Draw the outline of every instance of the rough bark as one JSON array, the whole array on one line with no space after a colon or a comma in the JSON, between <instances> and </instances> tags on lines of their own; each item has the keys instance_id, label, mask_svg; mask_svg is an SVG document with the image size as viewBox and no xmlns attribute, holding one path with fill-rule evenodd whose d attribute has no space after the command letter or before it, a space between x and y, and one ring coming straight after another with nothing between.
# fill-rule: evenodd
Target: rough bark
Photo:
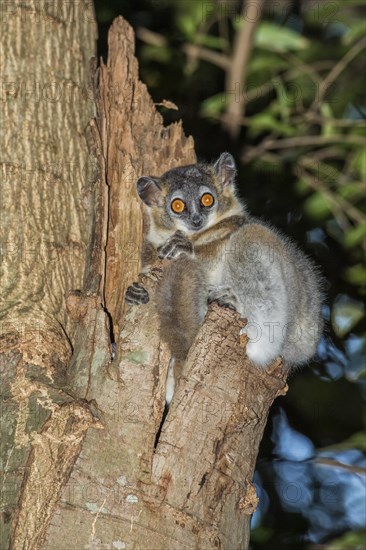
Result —
<instances>
[{"instance_id":1,"label":"rough bark","mask_svg":"<svg viewBox=\"0 0 366 550\"><path fill-rule=\"evenodd\" d=\"M162 117L155 107L146 87L138 78L138 65L134 53L134 36L131 28L120 20L119 25L115 24L109 35L109 53L107 66L102 65L100 72L101 109L105 118L102 123L105 128L102 145L105 152L109 190L109 219L107 249L105 299L107 308L110 313L117 331L120 326L124 310L124 296L127 285L138 275L142 237L142 215L141 204L135 192L135 185L138 177L144 174L159 175L173 166L196 162L193 139L184 137L181 122L165 127Z\"/></svg>"},{"instance_id":2,"label":"rough bark","mask_svg":"<svg viewBox=\"0 0 366 550\"><path fill-rule=\"evenodd\" d=\"M1 157L2 169L1 213L1 239L2 257L1 276L3 296L0 317L2 338L0 342L2 443L1 447L2 483L1 549L8 549L10 537L14 548L36 548L59 493L59 489L71 469L87 426L95 422L88 410L69 396L64 390L66 368L71 356L74 327L66 312L64 295L68 288L81 288L91 222L85 202L93 174L93 160L90 156L84 136L86 127L92 115L93 103L87 88L90 74L89 59L95 54L96 26L91 4L28 1L2 3L0 30L2 45L2 91ZM62 448L64 460L56 460L55 455Z\"/></svg>"},{"instance_id":3,"label":"rough bark","mask_svg":"<svg viewBox=\"0 0 366 550\"><path fill-rule=\"evenodd\" d=\"M98 168L89 182L82 219L77 204L83 189L65 177L66 198L61 209L69 209L70 224L59 229L64 236L68 228L87 226L82 238L85 267L82 285L81 266L67 255L53 265L33 263L30 289L22 303L33 321L43 327L40 340L36 342L27 328L21 338L14 330L6 330L3 340L4 379L7 383L4 461L8 489L5 496L5 527L1 548L23 548L43 548L51 550L70 548L141 548L151 549L197 548L248 548L249 521L257 503L252 479L258 447L271 403L286 387L280 363L263 373L252 367L245 358L245 340L238 335L243 322L235 312L212 306L188 357L186 376L180 383L163 425L165 379L170 355L160 340L154 293L165 265L159 262L151 273L140 278L153 297L147 305L124 310L124 288L138 277L142 235L142 210L134 191L135 180L143 173L158 175L170 167L195 161L193 140L184 136L180 123L165 127L144 85L139 81L132 28L119 17L110 30L108 63L97 70L93 83L96 99L96 117L89 127L90 157L97 159ZM45 237L58 244L61 237L53 237L52 220L57 220L57 210L48 218L54 196L45 189L29 185L22 190L22 198L30 211L32 193L45 194L34 206L34 215ZM39 285L56 289L45 293L39 321L36 316L40 310L28 297L35 292L42 272L46 278ZM111 359L110 333L115 335L117 347L115 359ZM84 40L83 58L85 67L92 39ZM71 145L81 156L86 151L78 134L79 142ZM9 233L16 230L16 215L9 214ZM15 270L11 264L6 281L10 288ZM72 120L69 110L70 104L61 106ZM29 236L38 235L34 227L29 229ZM67 291L66 305L62 300Z\"/></svg>"}]
</instances>

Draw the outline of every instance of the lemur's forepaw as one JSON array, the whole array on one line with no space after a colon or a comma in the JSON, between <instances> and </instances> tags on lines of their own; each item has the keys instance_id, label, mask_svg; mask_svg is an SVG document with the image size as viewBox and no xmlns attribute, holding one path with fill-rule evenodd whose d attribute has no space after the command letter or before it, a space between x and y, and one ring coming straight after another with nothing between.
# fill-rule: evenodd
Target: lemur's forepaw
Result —
<instances>
[{"instance_id":1,"label":"lemur's forepaw","mask_svg":"<svg viewBox=\"0 0 366 550\"><path fill-rule=\"evenodd\" d=\"M147 290L143 286L136 282L135 281L132 285L127 288L125 296L125 301L130 304L134 305L145 304L149 301L149 295Z\"/></svg>"},{"instance_id":2,"label":"lemur's forepaw","mask_svg":"<svg viewBox=\"0 0 366 550\"><path fill-rule=\"evenodd\" d=\"M175 259L179 256L183 254L190 256L193 255L193 246L192 244L181 231L177 231L174 235L167 240L164 244L157 249L158 257L162 259Z\"/></svg>"},{"instance_id":3,"label":"lemur's forepaw","mask_svg":"<svg viewBox=\"0 0 366 550\"><path fill-rule=\"evenodd\" d=\"M216 288L209 291L208 296L208 304L215 302L220 306L229 308L235 310L237 309L237 300L231 289L228 287L222 287L220 288Z\"/></svg>"}]
</instances>

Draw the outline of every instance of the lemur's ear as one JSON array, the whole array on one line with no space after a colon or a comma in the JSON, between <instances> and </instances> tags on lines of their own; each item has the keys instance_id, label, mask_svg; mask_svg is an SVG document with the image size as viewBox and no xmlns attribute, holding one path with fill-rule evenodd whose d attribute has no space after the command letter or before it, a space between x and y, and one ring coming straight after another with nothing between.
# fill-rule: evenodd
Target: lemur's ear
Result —
<instances>
[{"instance_id":1,"label":"lemur's ear","mask_svg":"<svg viewBox=\"0 0 366 550\"><path fill-rule=\"evenodd\" d=\"M160 182L158 178L155 178L147 176L143 176L138 179L137 184L137 191L141 199L146 205L151 206L159 206L161 203L162 194L160 186Z\"/></svg>"},{"instance_id":2,"label":"lemur's ear","mask_svg":"<svg viewBox=\"0 0 366 550\"><path fill-rule=\"evenodd\" d=\"M215 162L214 167L215 172L218 176L220 184L224 187L234 184L236 173L236 167L235 162L233 156L229 153L225 152L220 155L219 159Z\"/></svg>"}]
</instances>

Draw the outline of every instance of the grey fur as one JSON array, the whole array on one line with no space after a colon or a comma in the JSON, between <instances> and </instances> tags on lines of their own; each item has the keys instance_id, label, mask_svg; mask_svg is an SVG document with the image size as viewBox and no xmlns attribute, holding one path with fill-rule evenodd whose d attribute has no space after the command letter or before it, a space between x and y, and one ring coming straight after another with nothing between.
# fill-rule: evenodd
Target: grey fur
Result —
<instances>
[{"instance_id":1,"label":"grey fur","mask_svg":"<svg viewBox=\"0 0 366 550\"><path fill-rule=\"evenodd\" d=\"M199 164L171 169L160 178L143 177L139 180L138 190L150 213L150 228L146 240L164 257L170 258L172 262L163 279L158 294L158 306L163 339L168 342L174 356L181 360L185 358L207 310L208 301L216 300L219 304L234 307L249 322L244 329L250 338L246 353L255 364L265 367L280 355L288 368L305 363L314 355L322 330L321 306L322 302L322 284L318 269L291 240L269 225L248 215L245 206L236 196L234 179L236 171L234 159L229 153L223 153L214 165ZM180 215L172 211L172 201L177 198L185 201L185 210ZM211 207L204 207L201 203L202 194L209 192L215 200Z\"/></svg>"}]
</instances>

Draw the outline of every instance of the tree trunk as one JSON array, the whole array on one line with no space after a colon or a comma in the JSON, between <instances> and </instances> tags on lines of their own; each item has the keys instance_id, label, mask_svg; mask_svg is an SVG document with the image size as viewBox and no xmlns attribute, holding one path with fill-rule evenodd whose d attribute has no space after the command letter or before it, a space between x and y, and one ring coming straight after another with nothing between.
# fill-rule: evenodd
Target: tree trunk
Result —
<instances>
[{"instance_id":1,"label":"tree trunk","mask_svg":"<svg viewBox=\"0 0 366 550\"><path fill-rule=\"evenodd\" d=\"M243 322L234 311L212 306L188 356L185 378L180 381L167 416L163 422L165 380L170 354L160 341L154 293L165 265L161 261L150 273L140 278L153 298L146 306L124 309L125 287L139 276L143 220L141 206L134 191L136 179L143 174L161 174L165 169L195 161L193 140L184 136L181 124L164 125L144 85L139 80L132 28L120 17L114 22L109 35L109 58L94 74L92 85L95 97L96 118L88 126L89 157L82 135L90 117L91 95L79 93L87 85L87 61L94 51L95 23L75 3L73 18L60 14L35 25L13 16L5 45L7 62L6 78L17 83L20 75L35 74L37 82L71 82L76 91L72 103L65 98L51 106L44 101L30 107L15 84L4 101L10 123L5 126L5 260L6 311L3 315L2 363L4 506L1 548L25 549L136 548L156 549L205 548L246 549L249 541L249 520L257 501L252 480L257 453L269 409L275 397L287 390L280 362L261 373L245 359L245 340L238 334ZM112 361L110 337L116 339L116 355ZM22 243L22 262L19 268L19 249L12 243ZM73 178L64 170L73 162ZM57 54L50 73L49 56ZM90 166L86 178L81 168ZM26 179L30 167L35 171Z\"/></svg>"},{"instance_id":2,"label":"tree trunk","mask_svg":"<svg viewBox=\"0 0 366 550\"><path fill-rule=\"evenodd\" d=\"M27 1L2 3L0 33L3 48L2 63L2 187L1 198L2 290L0 363L1 367L2 430L1 439L2 487L1 548L35 548L39 545L65 481L80 450L83 434L94 420L87 407L76 402L65 390L65 372L71 358L76 326L67 315L64 296L66 289L81 288L89 238L92 228L88 205L93 174L93 164L84 137L85 129L93 113L93 102L87 88L90 77L89 59L94 55L96 42L96 23L90 4ZM64 451L64 458L57 460L55 453Z\"/></svg>"}]
</instances>

